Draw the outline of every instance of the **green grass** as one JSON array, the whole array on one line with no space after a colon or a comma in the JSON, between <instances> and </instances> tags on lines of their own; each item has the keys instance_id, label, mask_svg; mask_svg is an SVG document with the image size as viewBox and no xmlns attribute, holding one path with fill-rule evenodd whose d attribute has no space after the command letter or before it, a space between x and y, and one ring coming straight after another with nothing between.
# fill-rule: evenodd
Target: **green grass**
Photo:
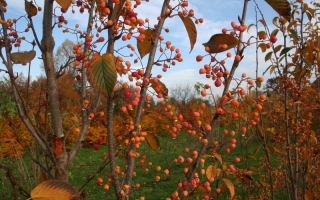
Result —
<instances>
[{"instance_id":1,"label":"green grass","mask_svg":"<svg viewBox=\"0 0 320 200\"><path fill-rule=\"evenodd\" d=\"M201 143L195 141L194 135L192 139L191 137L184 133L174 140L169 136L159 136L161 149L157 151L154 151L144 143L139 150L140 155L147 155L146 163L151 161L153 166L147 166L150 172L146 173L144 169L139 168L139 164L140 158L136 159L138 168L135 170L137 175L133 180L133 184L140 183L141 187L138 189L134 189L130 199L137 199L143 195L147 199L163 199L170 196L176 189L179 181L184 181L183 169L186 165L181 166L181 164L172 164L172 161L180 155L184 156L185 158L189 156L189 154L183 151L186 146L191 150ZM70 167L69 176L69 181L73 186L77 188L81 187L86 180L88 176L92 176L96 172L103 161L103 152L107 152L107 147L103 145L97 152L92 148L81 149L81 150ZM102 186L100 187L96 186L96 178L94 178L84 189L87 193L86 200L105 199L106 194ZM240 142L245 137L237 136L238 143L236 149L232 149L231 153L223 159L225 165L233 164L237 167L244 168L244 162L234 163L231 161L236 157L244 158L241 155L241 147ZM12 195L11 186L8 180L4 176L4 171L0 169L0 199L12 199ZM260 167L258 161L252 158L247 158L248 166ZM108 166L97 177L102 177L105 182L107 178L106 174L109 170ZM112 185L111 184L107 199L115 199ZM253 154L254 149L259 145L257 143L253 143L250 147L249 154ZM239 189L241 190L236 190L236 194L245 197L247 191ZM9 159L3 159L0 163L12 166L12 162L8 162ZM170 168L170 175L168 176L163 174L163 169ZM120 166L124 169L124 161L119 159L118 162ZM263 151L261 149L256 156L258 158L263 155ZM158 172L155 171L156 166L161 166L162 171ZM199 192L194 196L189 199L194 199L201 194ZM230 194L227 190L222 197L226 197ZM259 178L256 174L252 176L255 181ZM208 160L205 167L212 163L213 161ZM161 177L160 181L155 180L156 175ZM14 170L14 174L18 176L17 170ZM234 181L235 179L230 176L230 180ZM28 164L30 159L25 158Z\"/></svg>"}]
</instances>

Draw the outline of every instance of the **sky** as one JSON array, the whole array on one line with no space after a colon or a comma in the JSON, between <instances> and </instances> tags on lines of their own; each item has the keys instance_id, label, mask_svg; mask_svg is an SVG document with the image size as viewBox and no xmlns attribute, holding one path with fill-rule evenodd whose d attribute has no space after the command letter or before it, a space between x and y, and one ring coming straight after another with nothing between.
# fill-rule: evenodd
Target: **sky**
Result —
<instances>
[{"instance_id":1,"label":"sky","mask_svg":"<svg viewBox=\"0 0 320 200\"><path fill-rule=\"evenodd\" d=\"M176 17L166 20L164 27L170 29L170 33L163 33L165 41L170 40L172 44L181 50L184 61L172 67L165 73L162 72L162 67L155 66L152 74L157 74L161 73L163 76L162 81L170 88L171 85L185 83L194 84L198 82L207 83L213 85L213 80L206 79L204 75L199 75L199 69L210 60L206 56L202 62L196 62L196 55L205 55L204 47L202 44L208 41L212 35L221 33L222 28L230 29L232 20L238 23L238 16L242 15L243 0L189 0L189 9L195 10L195 17L204 19L204 23L196 25L197 31L197 41L191 53L189 53L190 49L190 45L187 33L180 18ZM252 45L244 51L244 58L241 62L236 73L236 77L240 77L243 72L253 78L255 77L256 63L255 45ZM147 3L143 1L136 11L138 14L138 18L150 18L150 24L155 24L163 2L162 0L151 0ZM7 11L7 18L19 18L24 12L24 5L22 0L7 0L8 4ZM73 27L77 22L84 31L87 22L85 17L88 15L77 12L75 15L69 12L63 16L68 20L68 26ZM278 15L264 0L256 0L263 14L268 25L270 25L270 30L272 30L272 18ZM54 31L56 43L55 51L66 38L76 42L75 36L71 34L63 34L61 29L56 28ZM253 0L249 2L246 26L255 22L256 18L261 19L260 13L256 16L255 4ZM31 76L34 78L44 73L40 68L41 60L39 51L37 51L37 57L32 61L31 72ZM259 49L259 74L260 76L271 63L264 63L264 55ZM42 25L41 18L42 12L37 16L33 17L37 32L41 38ZM28 66L14 65L14 72L22 72L26 75L28 71ZM252 29L244 34L244 42L256 31ZM22 26L17 28L21 31L27 27L23 18L19 22ZM226 63L227 68L230 69L233 59L228 59ZM25 45L19 50L31 50L31 45ZM217 94L222 91L222 87L214 89ZM39 6L43 7L43 0L37 0ZM148 56L144 56L143 61L145 64ZM136 41L132 39L132 45L136 46ZM226 52L222 52L220 56L225 57ZM139 68L139 65L133 65L132 68ZM264 77L266 78L270 77L268 73ZM229 51L234 55L234 50ZM30 34L26 34L26 38L30 36ZM177 0L171 2L175 4ZM121 42L117 47L121 47ZM3 64L0 69L4 68ZM76 7L75 10L80 9Z\"/></svg>"}]
</instances>

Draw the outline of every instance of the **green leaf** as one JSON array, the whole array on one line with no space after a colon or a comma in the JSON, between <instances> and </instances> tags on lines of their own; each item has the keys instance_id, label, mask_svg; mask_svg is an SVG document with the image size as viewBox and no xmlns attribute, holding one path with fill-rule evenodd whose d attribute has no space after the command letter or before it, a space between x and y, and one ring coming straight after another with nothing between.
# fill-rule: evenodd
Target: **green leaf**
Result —
<instances>
[{"instance_id":1,"label":"green leaf","mask_svg":"<svg viewBox=\"0 0 320 200\"><path fill-rule=\"evenodd\" d=\"M265 61L266 61L270 60L273 52L268 52L265 57Z\"/></svg>"},{"instance_id":2,"label":"green leaf","mask_svg":"<svg viewBox=\"0 0 320 200\"><path fill-rule=\"evenodd\" d=\"M230 49L236 47L238 43L238 39L228 34L214 34L207 43L203 43L203 44L205 47L209 47L210 51L210 53L219 53ZM223 48L223 45L227 45L226 48Z\"/></svg>"},{"instance_id":3,"label":"green leaf","mask_svg":"<svg viewBox=\"0 0 320 200\"><path fill-rule=\"evenodd\" d=\"M95 54L92 58L89 63L89 66L87 71L88 81L95 91L101 92L105 95L110 98L114 88L116 84L117 77L117 73L113 56L110 54L106 53L101 56L99 54Z\"/></svg>"},{"instance_id":4,"label":"green leaf","mask_svg":"<svg viewBox=\"0 0 320 200\"><path fill-rule=\"evenodd\" d=\"M276 29L271 32L271 36L276 36L279 30L280 29Z\"/></svg>"},{"instance_id":5,"label":"green leaf","mask_svg":"<svg viewBox=\"0 0 320 200\"><path fill-rule=\"evenodd\" d=\"M190 52L192 51L196 42L197 38L197 31L195 25L193 21L190 17L187 16L185 17L181 15L179 15L179 16L183 23L187 31L189 38L191 47Z\"/></svg>"},{"instance_id":6,"label":"green leaf","mask_svg":"<svg viewBox=\"0 0 320 200\"><path fill-rule=\"evenodd\" d=\"M293 47L286 47L285 48L284 47L280 53L280 56L289 52Z\"/></svg>"}]
</instances>

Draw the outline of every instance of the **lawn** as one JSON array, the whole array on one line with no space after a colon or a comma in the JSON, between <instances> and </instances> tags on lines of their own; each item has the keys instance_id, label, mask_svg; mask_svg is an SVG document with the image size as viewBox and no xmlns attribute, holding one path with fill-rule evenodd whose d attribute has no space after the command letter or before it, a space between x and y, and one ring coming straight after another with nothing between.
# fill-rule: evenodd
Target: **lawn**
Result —
<instances>
[{"instance_id":1,"label":"lawn","mask_svg":"<svg viewBox=\"0 0 320 200\"><path fill-rule=\"evenodd\" d=\"M195 139L186 134L181 134L176 140L168 136L158 136L161 146L160 150L154 151L144 143L139 150L141 156L146 154L147 158L144 163L152 162L152 166L145 166L148 168L148 172L141 168L139 163L140 159L136 159L137 163L136 175L133 180L133 185L138 183L142 186L139 188L133 188L131 199L139 199L142 195L147 199L163 199L170 196L176 189L179 180L184 181L183 168L180 164L173 164L172 161L180 155L188 157L190 153L183 152L186 146L192 151L192 149L201 143L194 143ZM107 152L107 147L103 145L97 151L92 148L85 148L81 150L71 166L69 173L69 181L75 188L80 188L89 176L91 176L96 172L103 161L103 152ZM102 184L99 188L96 184L96 178L100 177L104 180L104 184L107 180L106 174L109 170L107 166L102 172L87 185L84 188L87 194L86 200L107 199L115 199L112 186L111 184L107 197ZM0 170L0 199L12 199L12 189L10 183L5 177L4 170ZM14 175L18 177L18 172L17 167L18 160L14 161L7 158L0 161L3 164L9 166L13 169ZM240 143L226 158L226 163L237 156L241 157ZM249 165L257 167L260 165L253 159L249 159ZM25 159L26 166L30 171L30 161L26 156ZM257 144L252 144L249 150L250 154L252 154ZM170 170L170 175L165 175L162 171L168 167ZM236 193L245 196L246 192L242 190L237 190ZM118 160L123 170L124 164L124 160ZM242 167L243 163L231 163L238 167ZM196 199L200 192L198 192L190 199ZM155 176L160 176L162 180L156 181ZM161 166L161 171L157 172L156 169L157 166ZM205 168L210 164L210 160L205 164ZM223 195L229 195L228 189ZM21 181L21 184L25 186L25 181ZM239 136L238 142L241 138Z\"/></svg>"}]
</instances>

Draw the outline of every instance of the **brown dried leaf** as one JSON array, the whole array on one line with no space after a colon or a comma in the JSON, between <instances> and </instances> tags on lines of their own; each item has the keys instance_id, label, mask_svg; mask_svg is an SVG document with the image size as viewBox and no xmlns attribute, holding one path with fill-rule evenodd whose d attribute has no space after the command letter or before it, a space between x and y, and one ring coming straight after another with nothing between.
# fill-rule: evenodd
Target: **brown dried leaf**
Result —
<instances>
[{"instance_id":1,"label":"brown dried leaf","mask_svg":"<svg viewBox=\"0 0 320 200\"><path fill-rule=\"evenodd\" d=\"M228 188L230 192L231 197L229 198L232 199L234 197L235 191L233 183L229 180L224 178L222 178L222 180L226 185Z\"/></svg>"},{"instance_id":2,"label":"brown dried leaf","mask_svg":"<svg viewBox=\"0 0 320 200\"><path fill-rule=\"evenodd\" d=\"M154 83L156 82L152 82L151 87L155 90L157 94L162 94L163 96L163 98L167 99L168 97L168 90L164 83L162 83L159 79L158 82Z\"/></svg>"},{"instance_id":3,"label":"brown dried leaf","mask_svg":"<svg viewBox=\"0 0 320 200\"><path fill-rule=\"evenodd\" d=\"M286 20L290 22L291 17L290 19L291 10L290 3L286 0L265 0L278 14L286 19Z\"/></svg>"},{"instance_id":4,"label":"brown dried leaf","mask_svg":"<svg viewBox=\"0 0 320 200\"><path fill-rule=\"evenodd\" d=\"M57 3L61 6L64 11L67 11L71 4L72 4L72 0L56 0Z\"/></svg>"},{"instance_id":5,"label":"brown dried leaf","mask_svg":"<svg viewBox=\"0 0 320 200\"><path fill-rule=\"evenodd\" d=\"M214 34L207 43L203 43L203 44L205 47L209 47L210 51L210 53L219 53L235 47L236 47L238 43L238 39L228 34ZM228 45L227 46L226 48L221 47L224 45Z\"/></svg>"},{"instance_id":6,"label":"brown dried leaf","mask_svg":"<svg viewBox=\"0 0 320 200\"><path fill-rule=\"evenodd\" d=\"M142 58L146 55L149 54L150 50L151 50L152 40L153 39L155 35L155 31L151 29L146 29L143 34L145 35L145 39L142 41L138 41L137 44L138 51L140 55L141 59Z\"/></svg>"},{"instance_id":7,"label":"brown dried leaf","mask_svg":"<svg viewBox=\"0 0 320 200\"><path fill-rule=\"evenodd\" d=\"M36 16L38 11L36 6L34 6L32 2L33 1L29 2L26 0L25 1L25 10L28 15L28 17L31 17Z\"/></svg>"},{"instance_id":8,"label":"brown dried leaf","mask_svg":"<svg viewBox=\"0 0 320 200\"><path fill-rule=\"evenodd\" d=\"M59 138L56 136L54 136L53 145L53 151L55 158L60 158L60 157L64 152L64 144L63 140Z\"/></svg>"},{"instance_id":9,"label":"brown dried leaf","mask_svg":"<svg viewBox=\"0 0 320 200\"><path fill-rule=\"evenodd\" d=\"M11 53L11 60L16 64L23 64L27 63L31 61L35 58L36 54L36 51L34 50L30 50L32 51L21 52L17 52Z\"/></svg>"},{"instance_id":10,"label":"brown dried leaf","mask_svg":"<svg viewBox=\"0 0 320 200\"><path fill-rule=\"evenodd\" d=\"M190 52L192 51L196 42L197 38L197 31L195 25L193 21L190 17L187 16L185 17L181 15L178 16L181 18L181 19L187 31L189 38L191 47Z\"/></svg>"},{"instance_id":11,"label":"brown dried leaf","mask_svg":"<svg viewBox=\"0 0 320 200\"><path fill-rule=\"evenodd\" d=\"M31 199L34 200L53 200L57 199L62 200L80 200L80 193L71 185L65 181L59 180L49 180L40 184L35 188L31 191Z\"/></svg>"},{"instance_id":12,"label":"brown dried leaf","mask_svg":"<svg viewBox=\"0 0 320 200\"><path fill-rule=\"evenodd\" d=\"M145 140L148 146L154 150L159 150L160 148L160 142L158 138L153 134L152 133L148 133L145 137Z\"/></svg>"},{"instance_id":13,"label":"brown dried leaf","mask_svg":"<svg viewBox=\"0 0 320 200\"><path fill-rule=\"evenodd\" d=\"M314 196L313 192L309 190L306 190L305 193L305 197L304 195L305 200L314 200L315 199Z\"/></svg>"}]
</instances>

